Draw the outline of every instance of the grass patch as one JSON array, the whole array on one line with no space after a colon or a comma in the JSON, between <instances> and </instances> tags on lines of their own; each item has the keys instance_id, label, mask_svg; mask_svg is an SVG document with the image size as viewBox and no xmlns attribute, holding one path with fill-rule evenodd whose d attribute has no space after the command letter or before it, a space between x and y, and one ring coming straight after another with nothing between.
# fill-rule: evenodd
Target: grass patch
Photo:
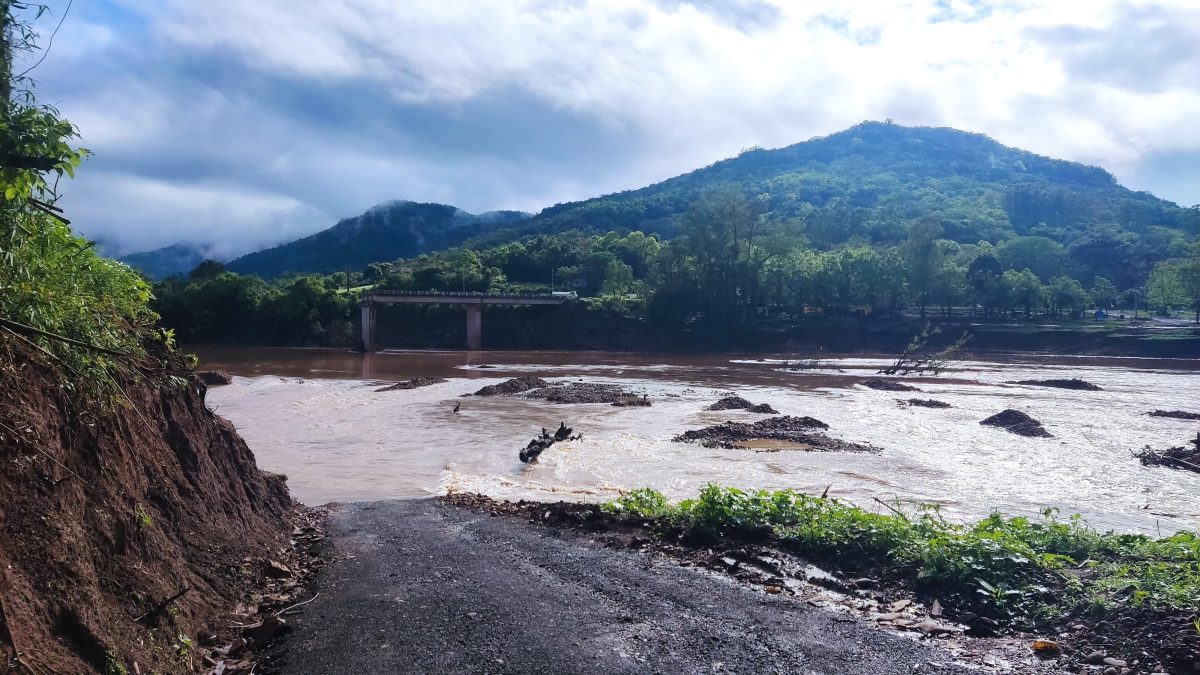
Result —
<instances>
[{"instance_id":1,"label":"grass patch","mask_svg":"<svg viewBox=\"0 0 1200 675\"><path fill-rule=\"evenodd\" d=\"M1200 537L1188 531L1164 538L1097 532L1076 515L1062 520L1054 510L1047 510L1038 518L991 516L971 525L946 521L936 506L922 505L910 512L874 513L833 498L816 497L792 491L748 491L709 484L696 498L672 504L660 493L647 488L632 490L602 507L608 513L625 517L661 519L716 536L762 535L766 531L783 546L817 560L829 561L841 568L880 571L913 584L917 590L951 604L1017 626L1034 624L1072 613L1140 609L1176 614L1191 623L1200 604Z\"/></svg>"}]
</instances>

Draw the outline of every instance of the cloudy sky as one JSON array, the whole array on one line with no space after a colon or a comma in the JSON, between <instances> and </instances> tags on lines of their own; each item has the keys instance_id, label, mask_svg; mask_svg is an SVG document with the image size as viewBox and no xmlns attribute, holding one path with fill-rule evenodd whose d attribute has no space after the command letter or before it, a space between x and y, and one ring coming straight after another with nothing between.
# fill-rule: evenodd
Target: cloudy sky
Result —
<instances>
[{"instance_id":1,"label":"cloudy sky","mask_svg":"<svg viewBox=\"0 0 1200 675\"><path fill-rule=\"evenodd\" d=\"M1200 198L1200 0L1011 0L794 0L75 0L44 62L34 72L43 101L57 105L80 129L84 144L95 153L61 202L82 231L120 254L185 241L212 247L214 255L228 256L308 234L384 200L443 201L474 212L501 208L526 210L648 184L756 146L783 146L871 119L963 128L1039 153L1104 166L1126 184L1190 206ZM66 0L46 0L53 10L38 23L48 36L68 6Z\"/></svg>"}]
</instances>

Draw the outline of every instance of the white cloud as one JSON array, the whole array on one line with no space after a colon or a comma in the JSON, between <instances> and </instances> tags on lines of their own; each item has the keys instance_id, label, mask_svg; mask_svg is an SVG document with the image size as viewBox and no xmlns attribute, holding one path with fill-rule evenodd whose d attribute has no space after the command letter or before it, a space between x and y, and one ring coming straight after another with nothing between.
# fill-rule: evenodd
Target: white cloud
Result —
<instances>
[{"instance_id":1,"label":"white cloud","mask_svg":"<svg viewBox=\"0 0 1200 675\"><path fill-rule=\"evenodd\" d=\"M312 213L351 215L374 202L394 198L444 201L470 209L529 208L641 185L704 165L751 145L780 146L872 119L959 127L1048 155L1103 165L1123 177L1143 180L1155 158L1200 152L1200 9L1193 0L1006 1L778 0L348 0L167 0L161 3L125 0L126 11L140 15L151 34L123 34L140 28L128 22L104 28L103 16L89 15L77 47L64 58L63 68L119 53L93 90L63 103L100 157L159 152L195 160L195 170L155 176L143 165L121 169L141 174L146 200L158 189L214 197L220 185L258 196L237 219L245 240L266 241L288 217L315 229ZM527 101L530 118L578 120L517 150L497 148L496 139L517 129L510 118L489 131L489 100ZM319 115L307 110L303 93L353 96L367 90L384 96L340 101ZM1164 197L1200 202L1200 189L1163 182ZM199 224L216 219L196 198ZM87 199L106 199L98 188Z\"/></svg>"}]
</instances>

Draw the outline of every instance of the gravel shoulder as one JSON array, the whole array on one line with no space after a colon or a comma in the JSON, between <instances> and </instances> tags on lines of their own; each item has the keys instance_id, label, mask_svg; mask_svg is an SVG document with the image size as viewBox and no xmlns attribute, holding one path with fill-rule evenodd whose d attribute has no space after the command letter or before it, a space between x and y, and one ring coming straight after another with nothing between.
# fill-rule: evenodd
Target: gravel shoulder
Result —
<instances>
[{"instance_id":1,"label":"gravel shoulder","mask_svg":"<svg viewBox=\"0 0 1200 675\"><path fill-rule=\"evenodd\" d=\"M296 630L268 655L269 672L294 674L423 672L428 673L694 673L707 672L800 673L966 673L939 647L871 627L851 616L815 608L793 598L767 594L706 571L684 567L652 554L604 548L581 533L486 514L430 499L342 505L334 511L329 525L336 559L319 574L311 590L321 594L290 620Z\"/></svg>"}]
</instances>

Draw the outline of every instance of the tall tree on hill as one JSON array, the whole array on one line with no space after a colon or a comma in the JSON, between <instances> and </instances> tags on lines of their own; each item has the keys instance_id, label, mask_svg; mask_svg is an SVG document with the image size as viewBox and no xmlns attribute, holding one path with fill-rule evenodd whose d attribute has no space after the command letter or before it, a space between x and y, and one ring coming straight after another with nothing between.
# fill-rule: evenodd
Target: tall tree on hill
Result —
<instances>
[{"instance_id":1,"label":"tall tree on hill","mask_svg":"<svg viewBox=\"0 0 1200 675\"><path fill-rule=\"evenodd\" d=\"M925 317L934 287L937 271L940 266L941 256L937 241L942 234L942 227L936 219L925 218L912 225L908 238L903 247L903 251L909 274L909 282L916 302L919 307L921 317Z\"/></svg>"},{"instance_id":2,"label":"tall tree on hill","mask_svg":"<svg viewBox=\"0 0 1200 675\"><path fill-rule=\"evenodd\" d=\"M1179 282L1184 295L1195 313L1195 323L1200 324L1200 254L1185 261L1178 266Z\"/></svg>"}]
</instances>

